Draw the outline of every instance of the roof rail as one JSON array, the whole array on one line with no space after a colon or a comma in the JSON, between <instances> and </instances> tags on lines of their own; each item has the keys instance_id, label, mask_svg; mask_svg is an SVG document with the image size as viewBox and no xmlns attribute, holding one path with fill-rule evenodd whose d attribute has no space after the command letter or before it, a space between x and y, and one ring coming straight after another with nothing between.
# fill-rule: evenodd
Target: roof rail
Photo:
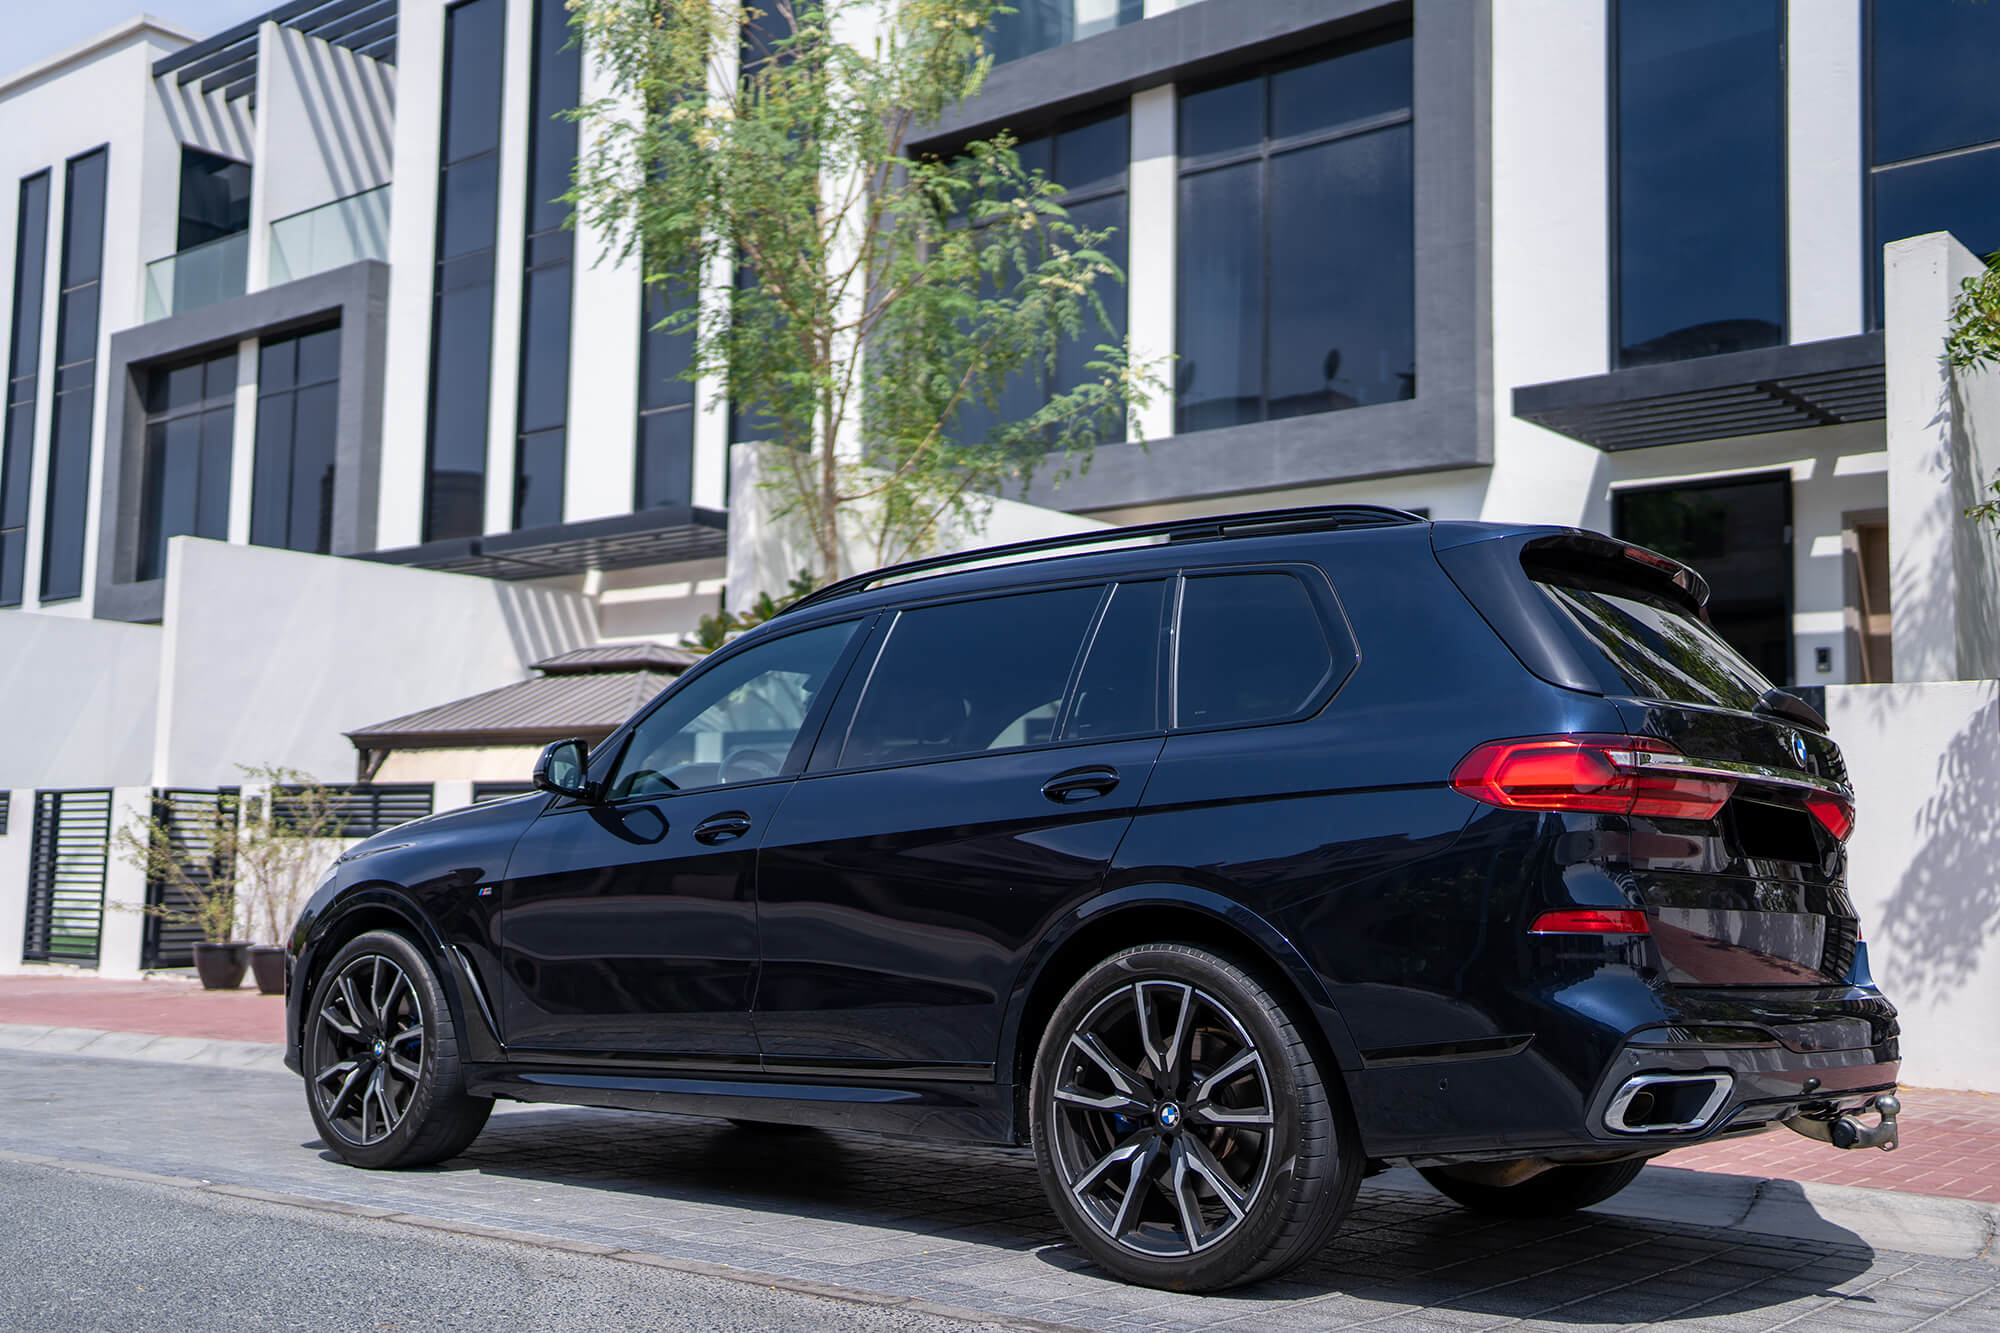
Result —
<instances>
[{"instance_id":1,"label":"roof rail","mask_svg":"<svg viewBox=\"0 0 2000 1333\"><path fill-rule=\"evenodd\" d=\"M787 613L906 579L939 575L962 567L1001 564L1126 543L1147 542L1154 544L1212 540L1358 527L1376 527L1426 522L1420 515L1388 507L1363 504L1342 504L1261 511L1175 520L1083 532L952 553L905 562L850 577L817 589L784 609Z\"/></svg>"}]
</instances>

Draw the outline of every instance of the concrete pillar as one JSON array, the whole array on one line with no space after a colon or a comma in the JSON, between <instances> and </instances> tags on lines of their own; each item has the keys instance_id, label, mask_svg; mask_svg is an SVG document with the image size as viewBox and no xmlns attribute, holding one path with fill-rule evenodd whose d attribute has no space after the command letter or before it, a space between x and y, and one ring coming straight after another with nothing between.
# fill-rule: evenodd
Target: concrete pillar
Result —
<instances>
[{"instance_id":1,"label":"concrete pillar","mask_svg":"<svg viewBox=\"0 0 2000 1333\"><path fill-rule=\"evenodd\" d=\"M1862 192L1867 175L1862 159L1862 29L1861 0L1816 0L1787 6L1786 119L1790 139L1787 172L1789 341L1797 344L1862 332L1864 272L1852 260L1864 248Z\"/></svg>"},{"instance_id":2,"label":"concrete pillar","mask_svg":"<svg viewBox=\"0 0 2000 1333\"><path fill-rule=\"evenodd\" d=\"M1133 411L1130 429L1134 439L1162 439L1174 434L1173 356L1176 343L1177 278L1177 100L1175 87L1170 85L1138 92L1131 102L1131 155L1128 192L1127 324L1131 355L1135 363L1152 363L1163 379L1148 407Z\"/></svg>"},{"instance_id":3,"label":"concrete pillar","mask_svg":"<svg viewBox=\"0 0 2000 1333\"><path fill-rule=\"evenodd\" d=\"M1980 261L1953 237L1940 231L1885 246L1885 375L1893 653L1897 682L1987 679L2000 676L2000 563L2000 548L1991 529L1964 516L1964 508L1992 495L1989 487L2000 464L2000 373L1953 371L1942 357L1952 307L1963 281L1981 271Z\"/></svg>"},{"instance_id":4,"label":"concrete pillar","mask_svg":"<svg viewBox=\"0 0 2000 1333\"><path fill-rule=\"evenodd\" d=\"M147 819L151 809L151 787L120 787L113 790L111 822L112 839L107 858L102 926L100 933L98 975L109 978L133 978L141 975L141 958L146 920L141 910L146 900L146 874L119 854L116 831Z\"/></svg>"},{"instance_id":5,"label":"concrete pillar","mask_svg":"<svg viewBox=\"0 0 2000 1333\"><path fill-rule=\"evenodd\" d=\"M9 800L7 833L0 837L0 975L22 970L27 893L34 809L33 789L0 790L0 799Z\"/></svg>"}]
</instances>

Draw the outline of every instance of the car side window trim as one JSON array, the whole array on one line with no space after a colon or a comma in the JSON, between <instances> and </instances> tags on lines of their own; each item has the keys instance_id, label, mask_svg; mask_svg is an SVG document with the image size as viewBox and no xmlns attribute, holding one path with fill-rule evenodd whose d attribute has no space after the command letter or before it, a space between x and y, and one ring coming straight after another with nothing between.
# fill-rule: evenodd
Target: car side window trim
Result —
<instances>
[{"instance_id":1,"label":"car side window trim","mask_svg":"<svg viewBox=\"0 0 2000 1333\"><path fill-rule=\"evenodd\" d=\"M1359 668L1361 648L1329 575L1316 564L1292 562L1264 562L1251 564L1184 567L1176 573L1169 678L1169 733L1190 734L1296 724L1318 715ZM1181 657L1185 645L1183 619L1187 585L1191 580L1248 574L1284 574L1299 580L1317 619L1328 653L1328 668L1304 702L1291 712L1279 717L1205 724L1183 724L1180 717L1181 695Z\"/></svg>"}]
</instances>

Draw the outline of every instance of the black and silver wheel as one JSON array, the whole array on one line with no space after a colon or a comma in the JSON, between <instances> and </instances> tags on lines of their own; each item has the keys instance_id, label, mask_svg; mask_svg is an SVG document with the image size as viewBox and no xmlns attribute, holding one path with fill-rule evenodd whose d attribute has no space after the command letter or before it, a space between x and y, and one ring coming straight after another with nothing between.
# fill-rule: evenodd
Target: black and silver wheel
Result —
<instances>
[{"instance_id":1,"label":"black and silver wheel","mask_svg":"<svg viewBox=\"0 0 2000 1333\"><path fill-rule=\"evenodd\" d=\"M1363 1167L1343 1098L1325 1079L1308 1041L1278 1000L1254 978L1225 959L1188 946L1163 944L1127 950L1092 968L1061 1003L1042 1039L1030 1097L1033 1137L1045 1190L1073 1238L1108 1270L1129 1281L1178 1290L1211 1290L1272 1276L1309 1256L1328 1240L1352 1200Z\"/></svg>"},{"instance_id":2,"label":"black and silver wheel","mask_svg":"<svg viewBox=\"0 0 2000 1333\"><path fill-rule=\"evenodd\" d=\"M457 1154L475 1138L491 1110L491 1100L466 1094L451 1015L433 969L417 948L401 935L377 930L360 936L343 947L317 980L307 1020L303 1048L309 1106L324 1143L345 1161L370 1168L422 1165Z\"/></svg>"},{"instance_id":3,"label":"black and silver wheel","mask_svg":"<svg viewBox=\"0 0 2000 1333\"><path fill-rule=\"evenodd\" d=\"M1447 1167L1420 1168L1420 1174L1441 1193L1471 1211L1510 1218L1541 1218L1565 1215L1605 1201L1633 1182L1647 1163L1645 1157L1611 1162L1561 1164L1547 1169L1511 1185L1486 1184L1481 1171Z\"/></svg>"}]
</instances>

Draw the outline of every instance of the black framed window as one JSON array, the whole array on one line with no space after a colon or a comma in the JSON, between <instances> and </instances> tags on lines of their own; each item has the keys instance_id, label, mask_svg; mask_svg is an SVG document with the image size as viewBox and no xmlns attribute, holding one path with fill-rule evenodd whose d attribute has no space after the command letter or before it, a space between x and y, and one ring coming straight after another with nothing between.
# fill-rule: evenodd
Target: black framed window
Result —
<instances>
[{"instance_id":1,"label":"black framed window","mask_svg":"<svg viewBox=\"0 0 2000 1333\"><path fill-rule=\"evenodd\" d=\"M505 0L464 0L445 12L444 85L430 381L424 536L426 540L477 535L484 530L492 341L505 14Z\"/></svg>"},{"instance_id":2,"label":"black framed window","mask_svg":"<svg viewBox=\"0 0 2000 1333\"><path fill-rule=\"evenodd\" d=\"M325 554L331 551L337 447L340 329L334 326L263 342L259 350L258 396L250 539L252 544Z\"/></svg>"},{"instance_id":3,"label":"black framed window","mask_svg":"<svg viewBox=\"0 0 2000 1333\"><path fill-rule=\"evenodd\" d=\"M204 243L249 230L251 175L250 165L185 145L181 152L176 250L184 251Z\"/></svg>"},{"instance_id":4,"label":"black framed window","mask_svg":"<svg viewBox=\"0 0 2000 1333\"><path fill-rule=\"evenodd\" d=\"M535 0L533 64L528 143L528 196L522 308L513 525L517 530L562 522L569 381L574 234L564 226L570 210L560 199L570 188L577 152L577 124L561 115L581 102L581 49L572 43L564 0Z\"/></svg>"},{"instance_id":5,"label":"black framed window","mask_svg":"<svg viewBox=\"0 0 2000 1333\"><path fill-rule=\"evenodd\" d=\"M1866 259L1871 327L1882 327L1882 246L1900 239L1944 229L1983 258L2000 249L2000 100L1993 95L1995 70L2000 68L2000 8L1956 0L1872 0L1867 9L1869 184L1869 239Z\"/></svg>"},{"instance_id":6,"label":"black framed window","mask_svg":"<svg viewBox=\"0 0 2000 1333\"><path fill-rule=\"evenodd\" d=\"M168 539L181 534L221 540L227 537L229 487L238 360L234 351L180 365L150 369L146 379L142 502L137 577L144 581L165 576Z\"/></svg>"},{"instance_id":7,"label":"black framed window","mask_svg":"<svg viewBox=\"0 0 2000 1333\"><path fill-rule=\"evenodd\" d=\"M1176 429L1189 432L1415 397L1413 146L1410 29L1398 28L1222 83L1188 88L1180 100Z\"/></svg>"},{"instance_id":8,"label":"black framed window","mask_svg":"<svg viewBox=\"0 0 2000 1333\"><path fill-rule=\"evenodd\" d=\"M1702 574L1711 587L1708 621L1731 646L1769 680L1784 686L1793 680L1792 617L1793 595L1790 473L1780 472L1712 481L1618 490L1613 499L1613 534L1678 560Z\"/></svg>"},{"instance_id":9,"label":"black framed window","mask_svg":"<svg viewBox=\"0 0 2000 1333\"><path fill-rule=\"evenodd\" d=\"M1052 131L1021 139L1016 148L1023 169L1038 170L1065 190L1059 201L1077 227L1113 231L1101 251L1123 271L1128 267L1130 126L1129 111L1123 109L1067 124ZM1015 376L1000 394L997 413L975 403L959 414L956 428L963 439L978 440L997 424L1022 421L1037 412L1052 396L1074 390L1093 378L1086 365L1097 357L1097 346L1122 344L1126 330L1127 292L1125 284L1101 280L1095 287L1110 322L1087 310L1080 333L1059 348L1053 369Z\"/></svg>"},{"instance_id":10,"label":"black framed window","mask_svg":"<svg viewBox=\"0 0 2000 1333\"><path fill-rule=\"evenodd\" d=\"M1139 21L1144 17L1144 0L1009 0L1010 13L995 15L987 41L996 63L1003 63Z\"/></svg>"},{"instance_id":11,"label":"black framed window","mask_svg":"<svg viewBox=\"0 0 2000 1333\"><path fill-rule=\"evenodd\" d=\"M46 265L50 173L46 169L22 179L19 187L13 293L4 404L4 426L0 426L0 606L18 606L22 604L35 420Z\"/></svg>"},{"instance_id":12,"label":"black framed window","mask_svg":"<svg viewBox=\"0 0 2000 1333\"><path fill-rule=\"evenodd\" d=\"M1786 337L1784 0L1690 0L1672 5L1620 0L1613 7L1614 360L1621 368L1777 345Z\"/></svg>"},{"instance_id":13,"label":"black framed window","mask_svg":"<svg viewBox=\"0 0 2000 1333\"><path fill-rule=\"evenodd\" d=\"M693 359L694 333L672 333L658 327L673 309L672 301L693 299L692 288L648 282L644 290L640 354L640 391L634 505L638 510L691 504L692 499L696 384L684 376Z\"/></svg>"},{"instance_id":14,"label":"black framed window","mask_svg":"<svg viewBox=\"0 0 2000 1333\"><path fill-rule=\"evenodd\" d=\"M100 148L71 159L67 164L60 288L58 301L56 369L40 595L44 603L81 596L88 508L88 485L93 431L95 363L98 340L100 289L107 180L108 149Z\"/></svg>"}]
</instances>

